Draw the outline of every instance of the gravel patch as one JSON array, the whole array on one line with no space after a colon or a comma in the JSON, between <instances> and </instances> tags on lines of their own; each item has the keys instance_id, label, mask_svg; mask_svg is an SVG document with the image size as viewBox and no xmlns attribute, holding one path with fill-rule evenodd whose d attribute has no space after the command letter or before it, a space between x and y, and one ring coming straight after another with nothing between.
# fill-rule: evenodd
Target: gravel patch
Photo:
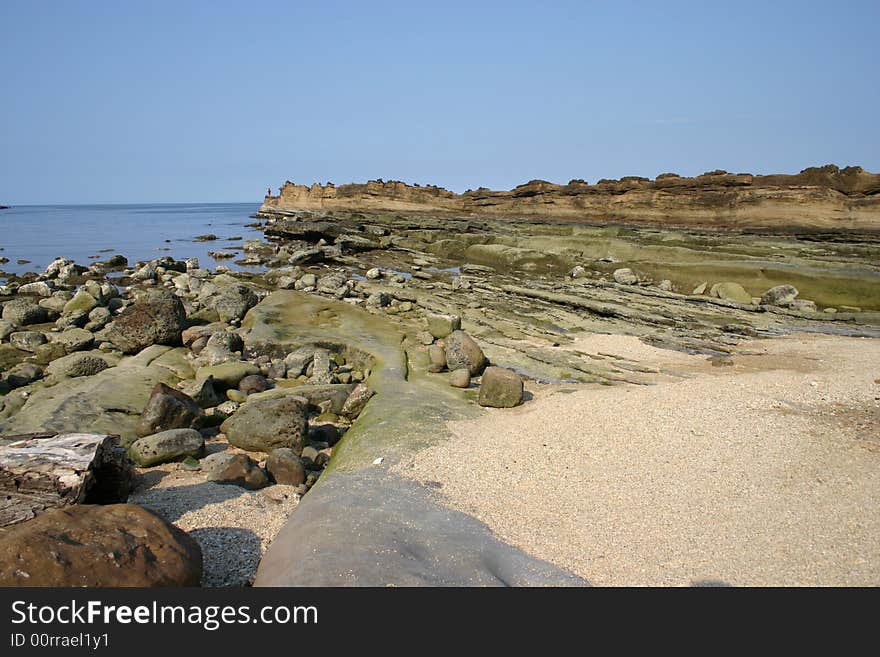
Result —
<instances>
[{"instance_id":1,"label":"gravel patch","mask_svg":"<svg viewBox=\"0 0 880 657\"><path fill-rule=\"evenodd\" d=\"M719 367L703 357L656 350L626 336L585 337L583 346L678 370L683 378L658 377L657 386L630 386L529 387L536 398L517 409L490 409L478 420L449 423L453 438L422 452L397 467L401 473L435 486L444 502L485 522L502 538L536 556L570 569L596 585L880 585L880 383L880 340L809 335L745 342L732 357L733 364Z\"/></svg>"},{"instance_id":2,"label":"gravel patch","mask_svg":"<svg viewBox=\"0 0 880 657\"><path fill-rule=\"evenodd\" d=\"M253 581L259 561L298 503L298 497L292 486L273 485L256 491L249 491L236 485L226 485L205 481L202 473L183 471L178 464L168 464L138 471L141 485L129 498L129 502L149 508L187 532L198 541L203 551L204 567L202 586L249 586Z\"/></svg>"}]
</instances>

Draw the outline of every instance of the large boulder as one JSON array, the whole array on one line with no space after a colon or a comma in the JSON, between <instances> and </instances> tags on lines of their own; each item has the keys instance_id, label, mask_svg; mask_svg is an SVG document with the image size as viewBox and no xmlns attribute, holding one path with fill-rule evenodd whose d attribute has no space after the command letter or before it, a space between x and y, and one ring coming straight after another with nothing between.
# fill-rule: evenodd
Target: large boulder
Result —
<instances>
[{"instance_id":1,"label":"large boulder","mask_svg":"<svg viewBox=\"0 0 880 657\"><path fill-rule=\"evenodd\" d=\"M163 383L157 383L153 389L150 397L142 413L141 419L136 429L137 435L143 437L170 429L199 427L204 417L204 411L198 403L186 394Z\"/></svg>"},{"instance_id":2,"label":"large boulder","mask_svg":"<svg viewBox=\"0 0 880 657\"><path fill-rule=\"evenodd\" d=\"M489 362L477 342L463 331L457 329L445 338L447 368L451 371L462 368L467 368L472 376L480 374Z\"/></svg>"},{"instance_id":3,"label":"large boulder","mask_svg":"<svg viewBox=\"0 0 880 657\"><path fill-rule=\"evenodd\" d=\"M127 308L116 318L108 332L109 341L126 354L136 353L151 345L179 345L181 333L185 325L185 311L180 299L172 294L158 291L139 300Z\"/></svg>"},{"instance_id":4,"label":"large boulder","mask_svg":"<svg viewBox=\"0 0 880 657\"><path fill-rule=\"evenodd\" d=\"M199 586L202 573L202 554L198 543L187 534L149 510L130 504L109 505L74 505L48 511L31 520L17 524L0 533L0 586L77 587L128 587Z\"/></svg>"},{"instance_id":5,"label":"large boulder","mask_svg":"<svg viewBox=\"0 0 880 657\"><path fill-rule=\"evenodd\" d=\"M9 337L9 341L11 345L17 349L33 353L41 345L47 342L46 336L42 332L36 331L19 331L12 333Z\"/></svg>"},{"instance_id":6,"label":"large boulder","mask_svg":"<svg viewBox=\"0 0 880 657\"><path fill-rule=\"evenodd\" d=\"M89 312L99 305L98 301L84 288L80 288L71 300L67 302L63 309L63 315L82 314L88 315Z\"/></svg>"},{"instance_id":7,"label":"large boulder","mask_svg":"<svg viewBox=\"0 0 880 657\"><path fill-rule=\"evenodd\" d=\"M2 311L2 319L6 320L16 326L21 326L46 322L48 318L48 313L47 309L39 305L37 301L33 298L16 298L4 303Z\"/></svg>"},{"instance_id":8,"label":"large boulder","mask_svg":"<svg viewBox=\"0 0 880 657\"><path fill-rule=\"evenodd\" d=\"M509 408L521 404L523 400L523 383L521 378L517 373L510 370L498 367L487 367L483 373L481 381L478 402L481 406L500 408Z\"/></svg>"},{"instance_id":9,"label":"large boulder","mask_svg":"<svg viewBox=\"0 0 880 657\"><path fill-rule=\"evenodd\" d=\"M761 295L761 304L783 307L790 306L795 300L799 293L795 287L790 285L779 285L769 289Z\"/></svg>"},{"instance_id":10,"label":"large boulder","mask_svg":"<svg viewBox=\"0 0 880 657\"><path fill-rule=\"evenodd\" d=\"M259 300L255 292L245 285L238 283L223 285L211 299L211 306L216 310L222 322L240 321L251 307L256 305Z\"/></svg>"},{"instance_id":11,"label":"large boulder","mask_svg":"<svg viewBox=\"0 0 880 657\"><path fill-rule=\"evenodd\" d=\"M171 429L140 438L129 447L129 454L132 460L140 467L146 467L175 460L189 456L198 457L204 449L204 439L200 433L193 429L184 428L182 429Z\"/></svg>"},{"instance_id":12,"label":"large boulder","mask_svg":"<svg viewBox=\"0 0 880 657\"><path fill-rule=\"evenodd\" d=\"M307 433L307 415L309 404L305 398L292 395L272 399L249 399L229 418L222 423L221 428L229 443L244 450L269 453L276 448L285 447L292 449L297 453L301 453Z\"/></svg>"},{"instance_id":13,"label":"large boulder","mask_svg":"<svg viewBox=\"0 0 880 657\"><path fill-rule=\"evenodd\" d=\"M73 327L66 330L57 335L53 340L62 345L67 352L73 352L91 348L94 342L94 336L90 331L80 328Z\"/></svg>"}]
</instances>

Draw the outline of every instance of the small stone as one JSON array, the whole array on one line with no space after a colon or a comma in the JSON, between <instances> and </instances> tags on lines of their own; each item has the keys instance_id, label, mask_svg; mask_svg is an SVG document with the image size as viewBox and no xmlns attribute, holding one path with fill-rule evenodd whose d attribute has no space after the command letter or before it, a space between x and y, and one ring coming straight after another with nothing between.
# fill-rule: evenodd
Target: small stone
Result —
<instances>
[{"instance_id":1,"label":"small stone","mask_svg":"<svg viewBox=\"0 0 880 657\"><path fill-rule=\"evenodd\" d=\"M226 391L226 395L229 400L234 402L241 403L245 402L247 398L247 394L237 389L233 389L231 388Z\"/></svg>"},{"instance_id":2,"label":"small stone","mask_svg":"<svg viewBox=\"0 0 880 657\"><path fill-rule=\"evenodd\" d=\"M221 484L236 485L251 490L256 490L269 485L269 480L265 472L248 456L244 454L233 454L226 452L219 452L202 459L200 463L201 470L206 473L206 480Z\"/></svg>"},{"instance_id":3,"label":"small stone","mask_svg":"<svg viewBox=\"0 0 880 657\"><path fill-rule=\"evenodd\" d=\"M257 374L254 374L243 377L239 383L238 388L244 395L248 395L265 391L271 389L273 386L271 381L262 375Z\"/></svg>"},{"instance_id":4,"label":"small stone","mask_svg":"<svg viewBox=\"0 0 880 657\"><path fill-rule=\"evenodd\" d=\"M380 270L377 268L370 268L365 274L365 278L372 280L380 279L382 275Z\"/></svg>"},{"instance_id":5,"label":"small stone","mask_svg":"<svg viewBox=\"0 0 880 657\"><path fill-rule=\"evenodd\" d=\"M446 367L446 351L440 344L433 344L429 347L428 352L430 363L428 371L434 373L442 372Z\"/></svg>"},{"instance_id":6,"label":"small stone","mask_svg":"<svg viewBox=\"0 0 880 657\"><path fill-rule=\"evenodd\" d=\"M761 304L783 307L790 306L800 292L794 287L790 285L780 285L771 288L762 294L760 301Z\"/></svg>"},{"instance_id":7,"label":"small stone","mask_svg":"<svg viewBox=\"0 0 880 657\"><path fill-rule=\"evenodd\" d=\"M360 415L368 402L375 393L364 384L360 383L352 390L342 407L340 414L350 419L354 419Z\"/></svg>"},{"instance_id":8,"label":"small stone","mask_svg":"<svg viewBox=\"0 0 880 657\"><path fill-rule=\"evenodd\" d=\"M470 386L471 378L470 371L466 368L461 368L450 372L449 381L450 386L460 388L467 388Z\"/></svg>"}]
</instances>

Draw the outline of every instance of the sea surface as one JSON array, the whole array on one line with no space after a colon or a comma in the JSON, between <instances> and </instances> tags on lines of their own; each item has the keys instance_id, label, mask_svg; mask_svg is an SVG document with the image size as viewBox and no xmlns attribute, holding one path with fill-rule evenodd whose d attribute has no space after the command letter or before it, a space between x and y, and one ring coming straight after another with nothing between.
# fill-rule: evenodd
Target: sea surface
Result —
<instances>
[{"instance_id":1,"label":"sea surface","mask_svg":"<svg viewBox=\"0 0 880 657\"><path fill-rule=\"evenodd\" d=\"M169 254L178 259L198 257L202 267L213 268L220 263L233 269L244 269L234 264L234 260L243 257L241 247L246 240L263 237L259 230L244 226L255 221L249 217L259 209L259 203L197 204L64 205L38 206L19 206L0 211L0 257L7 257L10 262L0 265L0 271L19 274L29 271L42 272L53 259L60 256L70 258L83 266L119 253L128 258L130 265ZM235 259L214 260L207 255L209 251L221 251L238 247ZM194 243L195 236L214 233L218 240ZM29 260L27 264L17 264L17 260ZM236 236L243 239L229 241Z\"/></svg>"}]
</instances>

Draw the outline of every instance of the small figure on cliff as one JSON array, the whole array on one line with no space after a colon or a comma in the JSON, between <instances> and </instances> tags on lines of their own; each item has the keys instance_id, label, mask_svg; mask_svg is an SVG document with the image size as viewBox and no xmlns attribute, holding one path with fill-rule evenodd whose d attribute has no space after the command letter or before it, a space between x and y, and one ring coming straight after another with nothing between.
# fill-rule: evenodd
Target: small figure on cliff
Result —
<instances>
[{"instance_id":1,"label":"small figure on cliff","mask_svg":"<svg viewBox=\"0 0 880 657\"><path fill-rule=\"evenodd\" d=\"M271 196L272 194L271 188L270 186L267 190L266 196Z\"/></svg>"}]
</instances>

